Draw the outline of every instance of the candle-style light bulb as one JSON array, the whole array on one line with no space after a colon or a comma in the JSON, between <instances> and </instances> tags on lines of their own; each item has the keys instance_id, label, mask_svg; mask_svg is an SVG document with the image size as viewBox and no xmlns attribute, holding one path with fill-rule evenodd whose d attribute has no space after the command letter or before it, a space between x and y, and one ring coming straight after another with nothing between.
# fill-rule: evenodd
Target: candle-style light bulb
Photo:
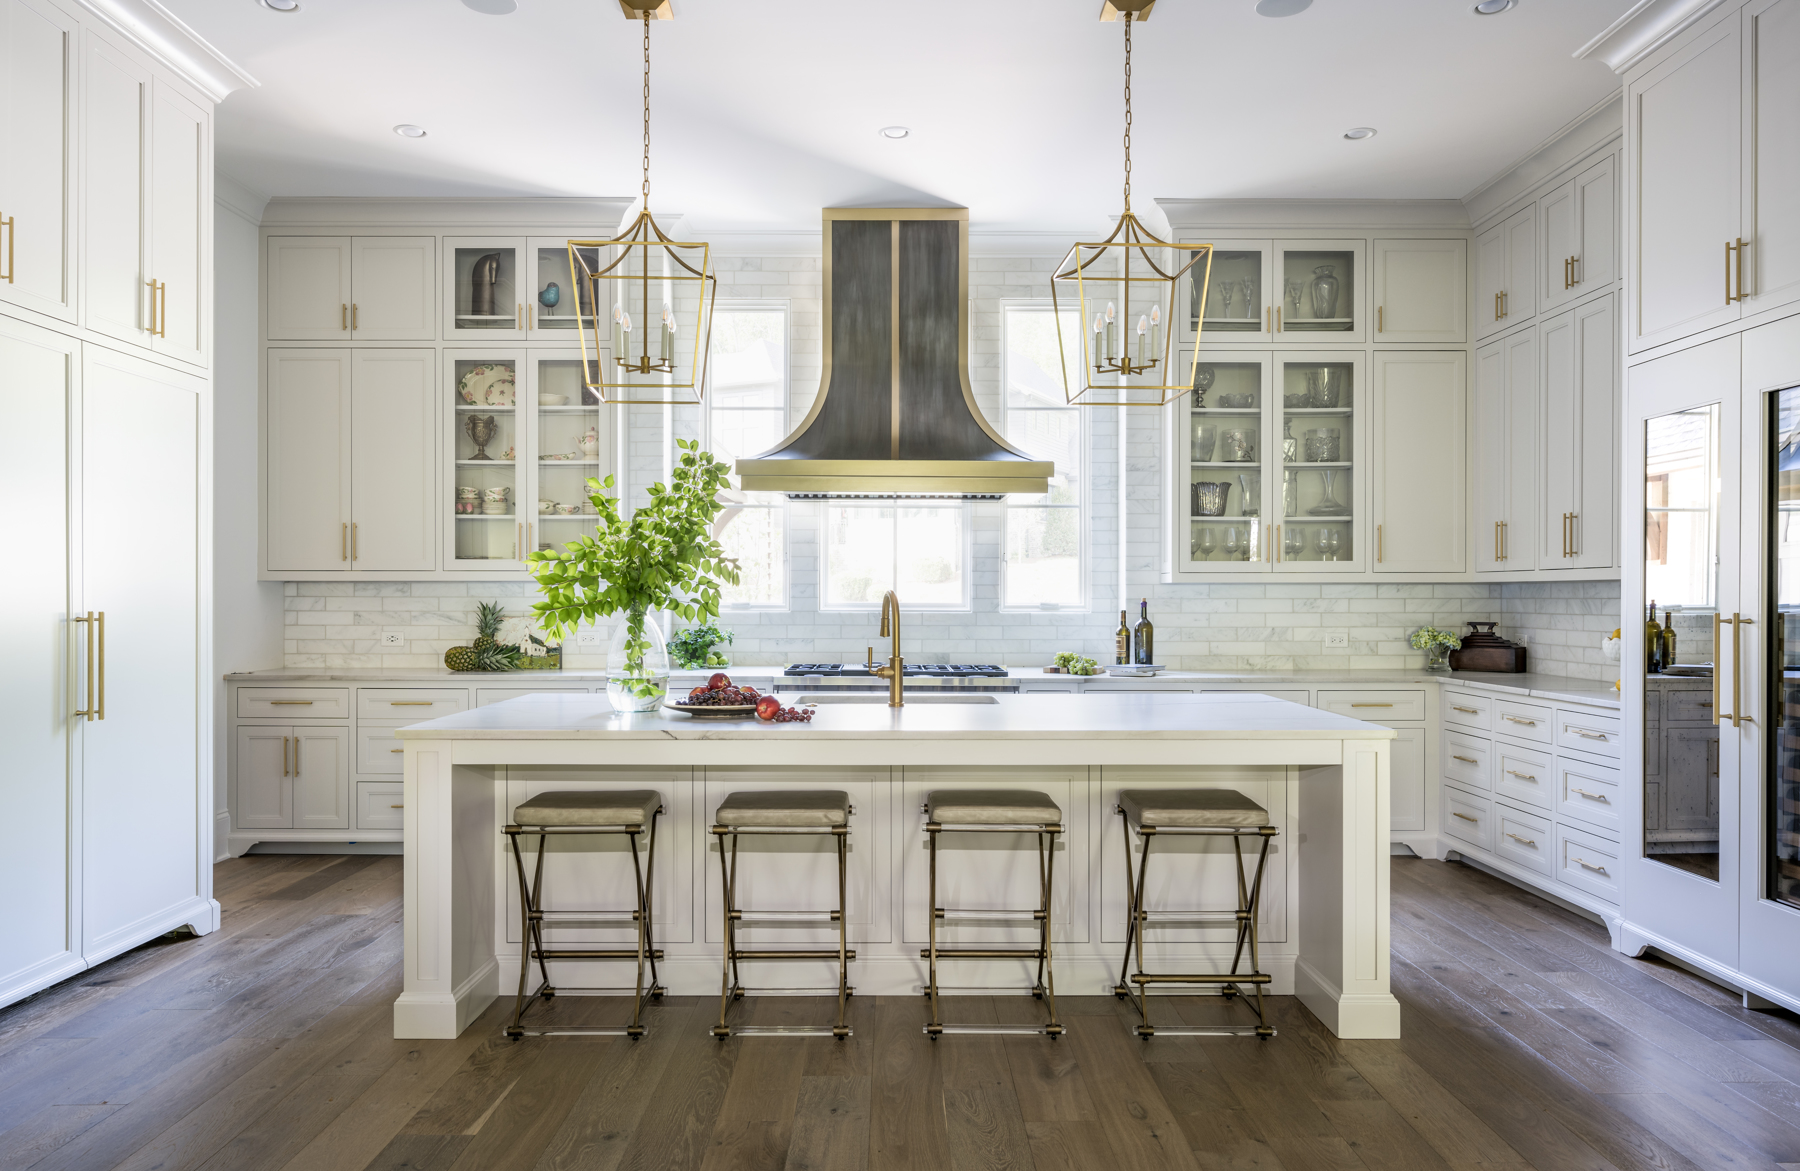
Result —
<instances>
[{"instance_id":1,"label":"candle-style light bulb","mask_svg":"<svg viewBox=\"0 0 1800 1171\"><path fill-rule=\"evenodd\" d=\"M661 319L662 325L660 344L660 359L666 363L671 357L671 342L673 331L673 315L669 302L664 303Z\"/></svg>"},{"instance_id":2,"label":"candle-style light bulb","mask_svg":"<svg viewBox=\"0 0 1800 1171\"><path fill-rule=\"evenodd\" d=\"M1152 353L1161 354L1160 321L1160 305L1152 305L1149 314L1149 320L1151 331L1150 349Z\"/></svg>"},{"instance_id":3,"label":"candle-style light bulb","mask_svg":"<svg viewBox=\"0 0 1800 1171\"><path fill-rule=\"evenodd\" d=\"M616 301L612 308L612 344L615 361L624 361L623 349L624 345L623 313L621 305Z\"/></svg>"},{"instance_id":4,"label":"candle-style light bulb","mask_svg":"<svg viewBox=\"0 0 1800 1171\"><path fill-rule=\"evenodd\" d=\"M1138 350L1138 360L1141 364L1146 359L1146 347L1148 328L1148 317L1141 314L1136 327Z\"/></svg>"},{"instance_id":5,"label":"candle-style light bulb","mask_svg":"<svg viewBox=\"0 0 1800 1171\"><path fill-rule=\"evenodd\" d=\"M1106 308L1104 316L1105 322L1105 355L1108 360L1112 359L1114 355L1115 333L1114 327L1115 323L1116 311L1114 303L1109 302Z\"/></svg>"}]
</instances>

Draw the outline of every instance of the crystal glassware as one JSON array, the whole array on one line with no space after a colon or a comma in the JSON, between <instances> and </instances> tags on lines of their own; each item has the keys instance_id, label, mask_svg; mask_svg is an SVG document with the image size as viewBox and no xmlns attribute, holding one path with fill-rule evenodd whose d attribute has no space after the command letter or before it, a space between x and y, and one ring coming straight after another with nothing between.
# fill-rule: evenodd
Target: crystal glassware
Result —
<instances>
[{"instance_id":1,"label":"crystal glassware","mask_svg":"<svg viewBox=\"0 0 1800 1171\"><path fill-rule=\"evenodd\" d=\"M1201 560L1209 560L1218 547L1218 541L1214 526L1208 525L1202 527L1201 533L1196 543L1196 548Z\"/></svg>"},{"instance_id":2,"label":"crystal glassware","mask_svg":"<svg viewBox=\"0 0 1800 1171\"><path fill-rule=\"evenodd\" d=\"M1194 385L1195 401L1195 406L1200 409L1205 407L1205 396L1214 383L1216 375L1215 370L1209 366L1200 366L1196 368Z\"/></svg>"},{"instance_id":3,"label":"crystal glassware","mask_svg":"<svg viewBox=\"0 0 1800 1171\"><path fill-rule=\"evenodd\" d=\"M1243 303L1245 316L1254 319L1254 313L1253 304L1255 299L1256 289L1254 281L1250 278L1244 278L1240 283L1240 292Z\"/></svg>"},{"instance_id":4,"label":"crystal glassware","mask_svg":"<svg viewBox=\"0 0 1800 1171\"><path fill-rule=\"evenodd\" d=\"M1336 560L1331 554L1330 532L1325 528L1321 527L1314 532L1314 545L1320 560L1327 561Z\"/></svg>"},{"instance_id":5,"label":"crystal glassware","mask_svg":"<svg viewBox=\"0 0 1800 1171\"><path fill-rule=\"evenodd\" d=\"M1244 548L1241 532L1237 527L1233 526L1226 529L1223 547L1227 560L1236 561Z\"/></svg>"},{"instance_id":6,"label":"crystal glassware","mask_svg":"<svg viewBox=\"0 0 1800 1171\"><path fill-rule=\"evenodd\" d=\"M1297 280L1287 280L1286 285L1286 292L1290 307L1290 315L1299 318L1301 300L1304 289L1303 283Z\"/></svg>"},{"instance_id":7,"label":"crystal glassware","mask_svg":"<svg viewBox=\"0 0 1800 1171\"><path fill-rule=\"evenodd\" d=\"M1222 317L1229 317L1233 300L1234 282L1228 281L1222 281L1219 286L1220 295L1223 304Z\"/></svg>"},{"instance_id":8,"label":"crystal glassware","mask_svg":"<svg viewBox=\"0 0 1800 1171\"><path fill-rule=\"evenodd\" d=\"M1289 469L1284 473L1283 496L1283 516L1291 517L1296 515L1298 503L1298 471Z\"/></svg>"},{"instance_id":9,"label":"crystal glassware","mask_svg":"<svg viewBox=\"0 0 1800 1171\"><path fill-rule=\"evenodd\" d=\"M1339 559L1340 542L1341 534L1335 527L1326 532L1326 546L1328 559L1334 562Z\"/></svg>"},{"instance_id":10,"label":"crystal glassware","mask_svg":"<svg viewBox=\"0 0 1800 1171\"><path fill-rule=\"evenodd\" d=\"M1227 507L1229 492L1232 485L1228 482L1208 482L1202 481L1191 484L1191 502L1193 515L1201 517L1214 517L1223 515Z\"/></svg>"},{"instance_id":11,"label":"crystal glassware","mask_svg":"<svg viewBox=\"0 0 1800 1171\"><path fill-rule=\"evenodd\" d=\"M1238 476L1241 489L1240 511L1242 516L1253 517L1260 515L1260 480L1258 474L1246 473Z\"/></svg>"},{"instance_id":12,"label":"crystal glassware","mask_svg":"<svg viewBox=\"0 0 1800 1171\"><path fill-rule=\"evenodd\" d=\"M1240 463L1256 462L1257 434L1254 429L1240 428L1225 430L1221 436L1223 447L1222 462Z\"/></svg>"},{"instance_id":13,"label":"crystal glassware","mask_svg":"<svg viewBox=\"0 0 1800 1171\"><path fill-rule=\"evenodd\" d=\"M1197 418L1192 422L1191 455L1193 461L1203 463L1212 461L1215 451L1217 436L1217 429L1215 425L1208 424Z\"/></svg>"},{"instance_id":14,"label":"crystal glassware","mask_svg":"<svg viewBox=\"0 0 1800 1171\"><path fill-rule=\"evenodd\" d=\"M1284 463L1292 463L1297 461L1298 453L1298 442L1291 432L1292 420L1285 420L1282 446Z\"/></svg>"},{"instance_id":15,"label":"crystal glassware","mask_svg":"<svg viewBox=\"0 0 1800 1171\"><path fill-rule=\"evenodd\" d=\"M1283 542L1284 557L1288 560L1298 560L1305 549L1305 535L1298 526L1290 526L1284 531Z\"/></svg>"},{"instance_id":16,"label":"crystal glassware","mask_svg":"<svg viewBox=\"0 0 1800 1171\"><path fill-rule=\"evenodd\" d=\"M1347 514L1350 509L1335 500L1335 483L1340 471L1334 470L1322 469L1317 473L1321 476L1322 493L1320 503L1307 510L1309 515L1320 516L1338 516Z\"/></svg>"},{"instance_id":17,"label":"crystal glassware","mask_svg":"<svg viewBox=\"0 0 1800 1171\"><path fill-rule=\"evenodd\" d=\"M1341 432L1338 428L1307 429L1304 433L1304 449L1307 462L1320 463L1334 463L1340 461L1341 449Z\"/></svg>"},{"instance_id":18,"label":"crystal glassware","mask_svg":"<svg viewBox=\"0 0 1800 1171\"><path fill-rule=\"evenodd\" d=\"M1339 406L1342 398L1344 372L1341 368L1323 367L1309 373L1310 406L1317 408L1335 408Z\"/></svg>"}]
</instances>

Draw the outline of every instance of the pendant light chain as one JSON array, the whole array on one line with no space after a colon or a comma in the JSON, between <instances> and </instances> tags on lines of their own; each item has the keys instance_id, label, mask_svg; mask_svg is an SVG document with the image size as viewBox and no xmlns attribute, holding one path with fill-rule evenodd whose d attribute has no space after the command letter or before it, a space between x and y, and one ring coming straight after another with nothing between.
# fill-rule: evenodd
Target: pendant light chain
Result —
<instances>
[{"instance_id":1,"label":"pendant light chain","mask_svg":"<svg viewBox=\"0 0 1800 1171\"><path fill-rule=\"evenodd\" d=\"M1127 11L1124 15L1124 34L1125 56L1124 79L1125 125L1123 138L1124 156L1124 178L1123 199L1125 212L1129 213L1131 209L1130 197L1131 191L1131 142L1132 120L1131 91L1131 54L1132 50L1131 31L1132 14Z\"/></svg>"},{"instance_id":2,"label":"pendant light chain","mask_svg":"<svg viewBox=\"0 0 1800 1171\"><path fill-rule=\"evenodd\" d=\"M644 69L643 92L643 160L642 196L644 204L647 210L650 185L650 31L651 11L646 8L643 12L643 55Z\"/></svg>"}]
</instances>

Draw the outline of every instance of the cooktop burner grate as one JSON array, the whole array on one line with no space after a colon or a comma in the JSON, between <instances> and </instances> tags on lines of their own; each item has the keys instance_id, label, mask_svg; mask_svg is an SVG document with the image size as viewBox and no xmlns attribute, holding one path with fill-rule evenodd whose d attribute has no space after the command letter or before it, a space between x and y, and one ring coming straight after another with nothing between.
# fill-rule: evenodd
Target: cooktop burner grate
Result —
<instances>
[{"instance_id":1,"label":"cooktop burner grate","mask_svg":"<svg viewBox=\"0 0 1800 1171\"><path fill-rule=\"evenodd\" d=\"M1007 677L1007 668L990 664L908 664L903 669L903 677L937 677L946 678ZM808 664L792 664L783 671L785 676L872 677L872 670L865 664L824 663Z\"/></svg>"}]
</instances>

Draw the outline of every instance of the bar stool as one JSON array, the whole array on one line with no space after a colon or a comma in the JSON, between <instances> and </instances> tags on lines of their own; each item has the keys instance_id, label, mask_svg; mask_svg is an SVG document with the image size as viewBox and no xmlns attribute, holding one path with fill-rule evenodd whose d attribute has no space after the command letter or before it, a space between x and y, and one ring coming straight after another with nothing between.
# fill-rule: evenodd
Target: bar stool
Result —
<instances>
[{"instance_id":1,"label":"bar stool","mask_svg":"<svg viewBox=\"0 0 1800 1171\"><path fill-rule=\"evenodd\" d=\"M1142 1021L1134 1031L1145 1039L1156 1034L1209 1036L1254 1035L1265 1040L1277 1034L1267 1021L1262 991L1272 978L1260 970L1257 917L1262 881L1271 839L1278 834L1265 809L1237 791L1228 789L1122 790L1115 808L1124 829L1129 922L1119 984L1113 989L1116 997L1132 999ZM1163 835L1232 837L1237 869L1237 909L1231 912L1148 911L1145 907L1147 866L1153 840ZM1151 974L1145 971L1143 934L1145 926L1154 923L1234 923L1238 931L1230 973ZM1147 986L1151 984L1222 984L1225 998L1244 995L1242 985L1254 987L1256 1025L1152 1026L1147 1011ZM1245 837L1259 837L1262 843L1253 879L1246 883L1242 842ZM1132 834L1135 828L1143 849L1134 881L1131 863ZM1247 943L1251 970L1240 973L1239 967ZM1130 971L1134 943L1137 957L1136 972Z\"/></svg>"},{"instance_id":2,"label":"bar stool","mask_svg":"<svg viewBox=\"0 0 1800 1171\"><path fill-rule=\"evenodd\" d=\"M846 792L833 790L747 791L731 793L717 810L711 832L720 839L723 892L724 955L719 1023L710 1030L718 1038L740 1035L782 1035L850 1037L853 1031L845 1022L846 1002L853 991L848 984L847 965L857 954L847 946L847 857L848 817L854 812ZM737 851L740 835L832 835L835 840L838 880L837 909L829 911L754 912L747 916L736 904ZM834 1026L760 1026L727 1024L730 1006L745 995L738 964L743 961L802 960L836 960L838 965L837 1018ZM837 949L748 949L737 946L736 929L747 923L775 926L834 922L839 930ZM788 992L820 991L827 989L781 989Z\"/></svg>"},{"instance_id":3,"label":"bar stool","mask_svg":"<svg viewBox=\"0 0 1800 1171\"><path fill-rule=\"evenodd\" d=\"M1032 790L937 790L929 792L924 807L929 847L929 891L930 903L929 946L919 954L930 961L927 992L931 1006L931 1020L924 1031L935 1042L942 1034L1043 1034L1058 1038L1064 1031L1056 1012L1053 981L1051 902L1055 842L1062 831L1060 808L1047 795ZM1031 910L968 911L939 907L937 892L937 864L939 835L952 832L1034 834L1037 842L1040 877L1039 907ZM941 1020L938 980L939 959L1021 958L1037 960L1037 971L1031 995L1045 1001L1049 1020L1041 1025L947 1024ZM938 922L1007 919L1037 922L1040 937L1036 947L993 947L943 948L938 945Z\"/></svg>"},{"instance_id":4,"label":"bar stool","mask_svg":"<svg viewBox=\"0 0 1800 1171\"><path fill-rule=\"evenodd\" d=\"M515 808L512 823L502 830L510 839L520 888L523 931L520 975L514 1016L504 1035L516 1040L527 1035L623 1035L638 1039L646 1033L641 1014L646 995L659 1000L665 991L657 979L656 962L663 954L653 946L652 888L656 819L664 812L661 794L653 790L625 791L552 791L541 793ZM632 911L544 910L542 904L545 848L550 835L626 835L630 843L636 883L636 904ZM547 971L548 959L584 961L635 960L637 967L632 1018L629 1026L525 1026L523 1017L531 1003L540 997L547 1001L557 994ZM637 944L631 949L577 948L546 948L543 937L544 923L634 923ZM538 836L537 863L528 884L519 839L523 833ZM530 964L536 958L542 979L539 989L527 995ZM639 836L647 835L646 857L640 857ZM579 991L612 991L608 988L591 987ZM646 961L651 985L645 988Z\"/></svg>"}]
</instances>

